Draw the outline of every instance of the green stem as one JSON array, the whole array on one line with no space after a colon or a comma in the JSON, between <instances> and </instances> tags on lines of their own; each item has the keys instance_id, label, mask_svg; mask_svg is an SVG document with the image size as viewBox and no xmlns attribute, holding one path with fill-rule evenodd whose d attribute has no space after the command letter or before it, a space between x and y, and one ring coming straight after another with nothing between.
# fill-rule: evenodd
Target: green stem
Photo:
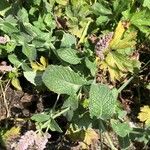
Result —
<instances>
[{"instance_id":1,"label":"green stem","mask_svg":"<svg viewBox=\"0 0 150 150\"><path fill-rule=\"evenodd\" d=\"M120 93L131 81L134 77L135 75L131 77L130 77L127 82L126 82L118 89L118 93Z\"/></svg>"},{"instance_id":2,"label":"green stem","mask_svg":"<svg viewBox=\"0 0 150 150\"><path fill-rule=\"evenodd\" d=\"M114 146L112 141L108 133L106 132L104 133L107 140L112 150L116 150L118 149L114 147L116 146ZM104 125L102 121L100 119L100 124L103 130L105 131L106 130Z\"/></svg>"},{"instance_id":3,"label":"green stem","mask_svg":"<svg viewBox=\"0 0 150 150\"><path fill-rule=\"evenodd\" d=\"M138 75L138 73L136 73L131 77L129 78L127 82L126 82L118 89L118 93L120 93L131 81L134 77ZM142 71L150 62L150 60L142 67L140 72L142 72Z\"/></svg>"},{"instance_id":4,"label":"green stem","mask_svg":"<svg viewBox=\"0 0 150 150\"><path fill-rule=\"evenodd\" d=\"M69 110L70 108L69 107L65 109L58 113L52 117L54 119L58 117Z\"/></svg>"},{"instance_id":5,"label":"green stem","mask_svg":"<svg viewBox=\"0 0 150 150\"><path fill-rule=\"evenodd\" d=\"M6 92L3 87L2 82L0 82L0 87L2 92L3 100L5 105L6 113L7 118L10 117L10 114L8 105L6 97Z\"/></svg>"},{"instance_id":6,"label":"green stem","mask_svg":"<svg viewBox=\"0 0 150 150\"><path fill-rule=\"evenodd\" d=\"M83 42L85 37L87 33L88 28L91 22L91 20L89 20L85 27L81 37L78 43L78 45Z\"/></svg>"},{"instance_id":7,"label":"green stem","mask_svg":"<svg viewBox=\"0 0 150 150\"><path fill-rule=\"evenodd\" d=\"M60 93L59 95L58 93L57 98L53 107L53 110L55 110L57 104L60 97Z\"/></svg>"}]
</instances>

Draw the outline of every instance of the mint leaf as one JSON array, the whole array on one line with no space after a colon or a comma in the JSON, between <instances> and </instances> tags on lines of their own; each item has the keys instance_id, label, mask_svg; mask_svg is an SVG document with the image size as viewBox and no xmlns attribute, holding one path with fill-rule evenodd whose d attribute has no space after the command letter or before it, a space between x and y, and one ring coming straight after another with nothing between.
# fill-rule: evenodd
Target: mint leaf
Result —
<instances>
[{"instance_id":1,"label":"mint leaf","mask_svg":"<svg viewBox=\"0 0 150 150\"><path fill-rule=\"evenodd\" d=\"M75 36L68 33L64 33L63 37L61 41L61 47L71 47L71 46L76 44L76 40Z\"/></svg>"},{"instance_id":2,"label":"mint leaf","mask_svg":"<svg viewBox=\"0 0 150 150\"><path fill-rule=\"evenodd\" d=\"M8 1L4 0L0 0L0 16L4 16L6 12L7 12L10 7L10 5Z\"/></svg>"},{"instance_id":3,"label":"mint leaf","mask_svg":"<svg viewBox=\"0 0 150 150\"><path fill-rule=\"evenodd\" d=\"M97 15L108 15L112 14L112 11L108 8L102 4L100 3L95 3L92 7L93 12Z\"/></svg>"},{"instance_id":4,"label":"mint leaf","mask_svg":"<svg viewBox=\"0 0 150 150\"><path fill-rule=\"evenodd\" d=\"M58 56L63 60L71 64L76 64L80 63L80 59L77 55L77 54L76 50L69 48L63 48L65 49L61 49L57 50Z\"/></svg>"},{"instance_id":5,"label":"mint leaf","mask_svg":"<svg viewBox=\"0 0 150 150\"><path fill-rule=\"evenodd\" d=\"M20 66L22 63L17 57L15 54L11 54L7 56L9 57L8 58L11 63L16 67Z\"/></svg>"},{"instance_id":6,"label":"mint leaf","mask_svg":"<svg viewBox=\"0 0 150 150\"><path fill-rule=\"evenodd\" d=\"M70 108L67 112L63 114L68 120L69 121L71 121L72 118L75 110L78 108L78 99L77 95L72 95L68 97L64 102L62 108L65 108L70 107Z\"/></svg>"},{"instance_id":7,"label":"mint leaf","mask_svg":"<svg viewBox=\"0 0 150 150\"><path fill-rule=\"evenodd\" d=\"M22 52L27 56L29 60L35 60L36 58L37 53L35 47L31 46L27 45L29 44L24 43L22 48Z\"/></svg>"},{"instance_id":8,"label":"mint leaf","mask_svg":"<svg viewBox=\"0 0 150 150\"><path fill-rule=\"evenodd\" d=\"M51 118L51 122L50 123L49 128L53 131L63 132L56 121L55 120Z\"/></svg>"},{"instance_id":9,"label":"mint leaf","mask_svg":"<svg viewBox=\"0 0 150 150\"><path fill-rule=\"evenodd\" d=\"M38 86L42 85L42 74L44 73L40 72L30 71L26 71L22 74L24 74L24 76L28 81L36 86Z\"/></svg>"},{"instance_id":10,"label":"mint leaf","mask_svg":"<svg viewBox=\"0 0 150 150\"><path fill-rule=\"evenodd\" d=\"M76 73L68 67L58 66L54 65L49 65L44 73L42 78L44 83L49 89L50 90L56 93L61 94L66 94L71 95L77 92L82 85L86 83L86 80L82 77L80 77L78 73Z\"/></svg>"},{"instance_id":11,"label":"mint leaf","mask_svg":"<svg viewBox=\"0 0 150 150\"><path fill-rule=\"evenodd\" d=\"M50 119L50 115L44 114L35 114L30 118L33 120L39 123L40 122L45 122Z\"/></svg>"},{"instance_id":12,"label":"mint leaf","mask_svg":"<svg viewBox=\"0 0 150 150\"><path fill-rule=\"evenodd\" d=\"M112 91L105 85L99 84L92 84L90 89L89 102L89 106L90 116L92 117L96 116L98 118L105 119L109 118L113 115L115 108L115 104L116 100L113 95Z\"/></svg>"},{"instance_id":13,"label":"mint leaf","mask_svg":"<svg viewBox=\"0 0 150 150\"><path fill-rule=\"evenodd\" d=\"M128 135L132 130L128 124L126 123L122 123L117 120L112 119L111 122L112 127L115 132L121 137L124 137Z\"/></svg>"},{"instance_id":14,"label":"mint leaf","mask_svg":"<svg viewBox=\"0 0 150 150\"><path fill-rule=\"evenodd\" d=\"M144 0L143 5L144 7L148 7L150 10L150 0Z\"/></svg>"}]
</instances>

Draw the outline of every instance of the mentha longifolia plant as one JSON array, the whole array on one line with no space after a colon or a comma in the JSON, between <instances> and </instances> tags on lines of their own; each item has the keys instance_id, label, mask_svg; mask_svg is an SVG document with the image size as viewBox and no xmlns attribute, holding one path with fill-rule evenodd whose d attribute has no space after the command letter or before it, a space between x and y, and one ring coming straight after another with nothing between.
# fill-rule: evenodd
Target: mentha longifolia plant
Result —
<instances>
[{"instance_id":1,"label":"mentha longifolia plant","mask_svg":"<svg viewBox=\"0 0 150 150\"><path fill-rule=\"evenodd\" d=\"M0 81L1 87L8 81L17 90L24 92L24 83L19 79L24 79L27 83L29 87L34 87L32 92L40 95L40 99L37 103L45 100L43 92L49 92L49 104L48 108L43 105L40 113L30 113L34 116L29 117L35 124L37 131L30 130L23 134L12 146L17 150L25 150L29 148L35 148L41 150L45 148L51 135L47 133L56 131L65 135L70 134L69 136L75 138L76 141L80 140L88 142L83 146L88 149L92 142L91 137L99 142L99 137L95 131L99 131L106 141L101 140L101 145L109 145L108 148L117 149L128 149L132 141L136 140L148 142L149 138L148 134L149 129L148 125L150 121L150 109L148 105L142 107L138 117L139 121L144 122L147 127L143 129L140 125L135 126L141 129L143 133L139 132L140 138L131 138L131 134L135 134L135 128L130 125L131 119L122 105L122 92L125 88L136 95L136 97L132 96L129 98L134 104L138 111L140 106L148 102L138 101L138 106L136 101L137 97L142 95L139 91L145 89L145 83L148 78L144 78L144 82L140 79L143 78L143 71L140 65L148 64L147 59L149 52L145 56L143 50L144 59L138 55L140 55L137 46L145 40L149 41L150 11L149 0L135 1L137 0L114 0L110 2L106 0L40 0L28 1L20 0L16 1L12 0L0 0L0 29ZM108 133L111 130L118 140L118 145L110 138ZM64 129L58 119L62 117L67 119L67 125ZM9 117L15 122L17 118L13 118L10 111ZM78 132L85 136L80 138L76 136ZM2 91L4 100L6 101L5 93ZM136 88L132 91L132 87L136 83ZM97 81L98 74L102 80ZM88 39L89 35L98 35L92 36ZM137 78L140 81L137 85ZM124 100L126 105L126 98Z\"/></svg>"}]
</instances>

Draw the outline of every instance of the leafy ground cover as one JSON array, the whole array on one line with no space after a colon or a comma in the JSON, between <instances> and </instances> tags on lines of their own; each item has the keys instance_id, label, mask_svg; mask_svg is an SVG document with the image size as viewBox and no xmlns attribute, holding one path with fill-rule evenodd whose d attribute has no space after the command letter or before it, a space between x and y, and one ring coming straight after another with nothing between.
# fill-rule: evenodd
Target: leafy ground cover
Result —
<instances>
[{"instance_id":1,"label":"leafy ground cover","mask_svg":"<svg viewBox=\"0 0 150 150\"><path fill-rule=\"evenodd\" d=\"M76 150L85 149L89 150L108 149L116 150L131 149L150 149L150 80L149 76L150 50L150 4L149 0L128 0L124 1L120 0L34 0L30 1L20 0L1 0L0 3L0 103L0 149L13 150L28 150L32 149L41 150L61 149Z\"/></svg>"}]
</instances>

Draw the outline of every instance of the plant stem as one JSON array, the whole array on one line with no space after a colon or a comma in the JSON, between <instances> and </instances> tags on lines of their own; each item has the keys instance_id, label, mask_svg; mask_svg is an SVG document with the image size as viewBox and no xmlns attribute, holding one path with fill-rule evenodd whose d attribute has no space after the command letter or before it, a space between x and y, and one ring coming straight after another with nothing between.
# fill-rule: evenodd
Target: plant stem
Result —
<instances>
[{"instance_id":1,"label":"plant stem","mask_svg":"<svg viewBox=\"0 0 150 150\"><path fill-rule=\"evenodd\" d=\"M58 117L69 110L70 108L69 107L65 109L58 113L52 117L54 119Z\"/></svg>"},{"instance_id":2,"label":"plant stem","mask_svg":"<svg viewBox=\"0 0 150 150\"><path fill-rule=\"evenodd\" d=\"M131 81L135 76L135 75L131 77L130 77L127 82L126 82L118 89L118 93L120 93Z\"/></svg>"},{"instance_id":3,"label":"plant stem","mask_svg":"<svg viewBox=\"0 0 150 150\"><path fill-rule=\"evenodd\" d=\"M116 150L118 149L114 147L116 146L114 146L112 141L108 133L106 131L104 134L112 150ZM106 130L104 125L102 121L100 119L100 124L103 130L105 131Z\"/></svg>"},{"instance_id":4,"label":"plant stem","mask_svg":"<svg viewBox=\"0 0 150 150\"><path fill-rule=\"evenodd\" d=\"M1 82L0 81L0 85L2 92L4 102L6 111L6 116L7 118L11 115L10 114L7 102L6 96L6 92L3 88L3 86Z\"/></svg>"},{"instance_id":5,"label":"plant stem","mask_svg":"<svg viewBox=\"0 0 150 150\"><path fill-rule=\"evenodd\" d=\"M126 82L118 89L118 93L120 93L131 81L134 77L138 75L138 73L136 73L131 77L129 78L127 82ZM140 72L142 72L142 71L150 62L150 60L142 67Z\"/></svg>"},{"instance_id":6,"label":"plant stem","mask_svg":"<svg viewBox=\"0 0 150 150\"><path fill-rule=\"evenodd\" d=\"M57 104L60 97L60 93L59 95L58 93L57 98L53 107L53 110L55 110Z\"/></svg>"},{"instance_id":7,"label":"plant stem","mask_svg":"<svg viewBox=\"0 0 150 150\"><path fill-rule=\"evenodd\" d=\"M78 43L78 45L83 42L84 39L87 33L88 28L91 22L91 20L89 20L86 25L83 32L81 37Z\"/></svg>"}]
</instances>

